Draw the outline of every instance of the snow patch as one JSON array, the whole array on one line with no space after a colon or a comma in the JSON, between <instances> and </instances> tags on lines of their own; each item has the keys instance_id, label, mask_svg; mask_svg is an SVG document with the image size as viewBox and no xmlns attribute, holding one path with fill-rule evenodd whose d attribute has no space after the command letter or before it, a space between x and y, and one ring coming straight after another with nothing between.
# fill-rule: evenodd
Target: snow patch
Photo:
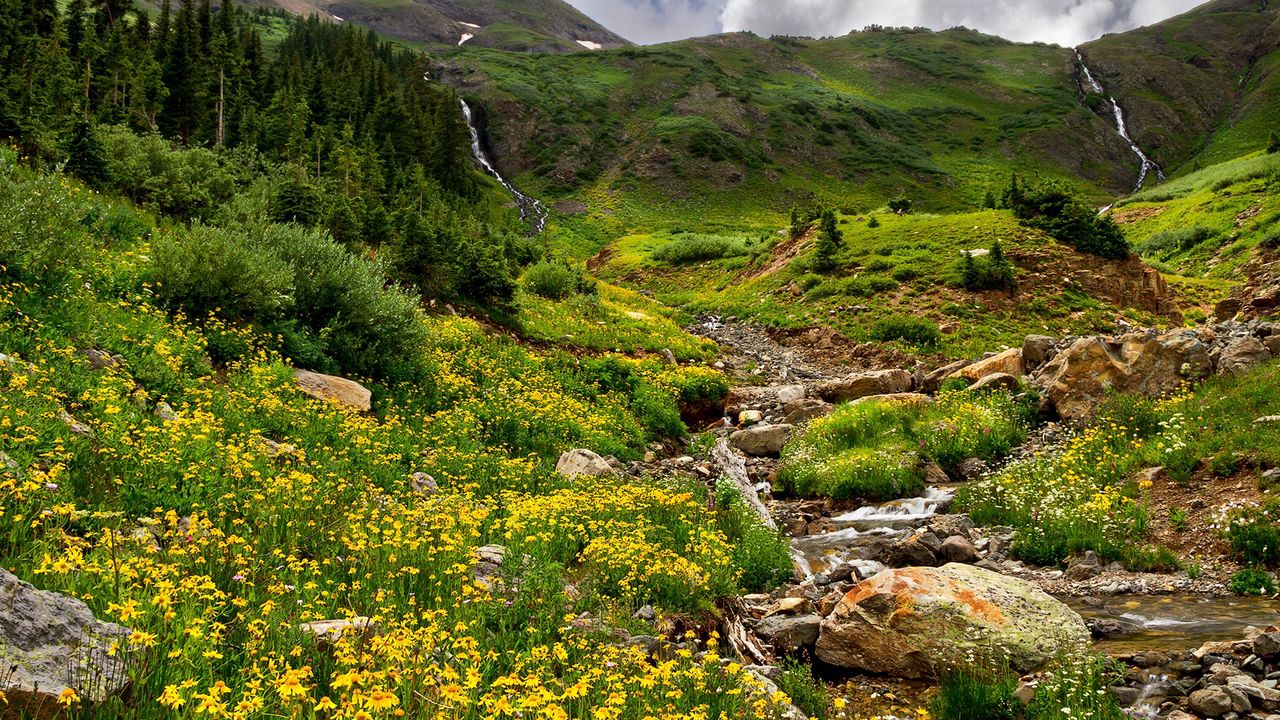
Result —
<instances>
[{"instance_id":1,"label":"snow patch","mask_svg":"<svg viewBox=\"0 0 1280 720\"><path fill-rule=\"evenodd\" d=\"M578 40L577 43L584 48L588 50L600 50L604 47L600 44L595 42L583 40Z\"/></svg>"},{"instance_id":2,"label":"snow patch","mask_svg":"<svg viewBox=\"0 0 1280 720\"><path fill-rule=\"evenodd\" d=\"M476 24L458 21L458 24L472 29L479 29L482 27Z\"/></svg>"},{"instance_id":3,"label":"snow patch","mask_svg":"<svg viewBox=\"0 0 1280 720\"><path fill-rule=\"evenodd\" d=\"M471 39L475 37L475 35L470 33L464 33L458 43L458 46L461 46Z\"/></svg>"}]
</instances>

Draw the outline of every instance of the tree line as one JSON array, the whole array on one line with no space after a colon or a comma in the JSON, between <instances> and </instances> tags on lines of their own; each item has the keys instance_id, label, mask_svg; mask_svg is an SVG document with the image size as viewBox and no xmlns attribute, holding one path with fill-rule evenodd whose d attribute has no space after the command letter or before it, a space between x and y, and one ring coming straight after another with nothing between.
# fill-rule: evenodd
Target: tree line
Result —
<instances>
[{"instance_id":1,"label":"tree line","mask_svg":"<svg viewBox=\"0 0 1280 720\"><path fill-rule=\"evenodd\" d=\"M230 0L215 8L206 0L165 0L155 17L127 0L0 0L0 137L10 137L28 164L48 168L62 166L98 188L119 192L185 222L218 222L217 209L253 182L266 179L270 220L326 229L341 243L366 245L389 260L399 275L432 296L455 295L483 302L508 300L514 291L514 270L533 253L510 213L493 208L470 156L470 139L453 90L431 80L434 71L427 56L383 41L371 31L314 17L301 20L276 11L238 9ZM174 173L170 180L194 185L180 193L149 179L160 172L154 164L128 175L127 156L162 155L150 139L163 137L172 151L163 162L196 164L202 170Z\"/></svg>"}]
</instances>

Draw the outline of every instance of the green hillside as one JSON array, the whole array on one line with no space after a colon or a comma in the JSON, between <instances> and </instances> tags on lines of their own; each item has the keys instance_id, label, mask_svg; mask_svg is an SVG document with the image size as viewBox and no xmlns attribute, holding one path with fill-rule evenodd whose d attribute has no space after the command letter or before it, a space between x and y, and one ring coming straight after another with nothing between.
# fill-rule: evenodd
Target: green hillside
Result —
<instances>
[{"instance_id":1,"label":"green hillside","mask_svg":"<svg viewBox=\"0 0 1280 720\"><path fill-rule=\"evenodd\" d=\"M1221 162L1266 147L1268 132L1277 128L1280 111L1280 4L1263 0L1215 0L1192 11L1153 26L1111 36L1083 45L1082 52L1094 73L1127 112L1132 136L1167 170L1179 171Z\"/></svg>"}]
</instances>

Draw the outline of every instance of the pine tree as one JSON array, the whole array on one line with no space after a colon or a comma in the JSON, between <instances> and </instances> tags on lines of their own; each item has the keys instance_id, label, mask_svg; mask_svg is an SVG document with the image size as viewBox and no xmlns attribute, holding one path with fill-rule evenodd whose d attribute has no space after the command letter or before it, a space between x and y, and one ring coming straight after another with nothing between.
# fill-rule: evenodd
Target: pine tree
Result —
<instances>
[{"instance_id":1,"label":"pine tree","mask_svg":"<svg viewBox=\"0 0 1280 720\"><path fill-rule=\"evenodd\" d=\"M69 158L66 165L66 170L80 178L92 187L101 187L106 179L106 167L104 151L94 135L93 129L90 123L82 121L75 126L69 147Z\"/></svg>"},{"instance_id":2,"label":"pine tree","mask_svg":"<svg viewBox=\"0 0 1280 720\"><path fill-rule=\"evenodd\" d=\"M68 55L74 60L81 59L86 35L86 0L72 0L68 5L65 22L65 36Z\"/></svg>"},{"instance_id":3,"label":"pine tree","mask_svg":"<svg viewBox=\"0 0 1280 720\"><path fill-rule=\"evenodd\" d=\"M1269 144L1267 150L1268 154L1273 154L1280 153L1280 135L1275 131L1271 131L1269 139Z\"/></svg>"},{"instance_id":4,"label":"pine tree","mask_svg":"<svg viewBox=\"0 0 1280 720\"><path fill-rule=\"evenodd\" d=\"M976 261L971 251L966 250L962 252L961 283L964 288L970 290L977 290L980 285L980 276Z\"/></svg>"},{"instance_id":5,"label":"pine tree","mask_svg":"<svg viewBox=\"0 0 1280 720\"><path fill-rule=\"evenodd\" d=\"M996 209L997 203L993 190L988 189L984 198L983 207L985 209Z\"/></svg>"},{"instance_id":6,"label":"pine tree","mask_svg":"<svg viewBox=\"0 0 1280 720\"><path fill-rule=\"evenodd\" d=\"M816 244L815 269L821 272L828 272L836 268L835 257L843 242L843 237L833 210L825 209L820 216L819 229Z\"/></svg>"},{"instance_id":7,"label":"pine tree","mask_svg":"<svg viewBox=\"0 0 1280 720\"><path fill-rule=\"evenodd\" d=\"M996 241L991 247L987 261L990 278L990 285L1011 293L1016 292L1016 282L1012 265L1005 256L1000 242Z\"/></svg>"},{"instance_id":8,"label":"pine tree","mask_svg":"<svg viewBox=\"0 0 1280 720\"><path fill-rule=\"evenodd\" d=\"M876 215L872 215L868 221L867 226L871 229L880 228L881 224Z\"/></svg>"}]
</instances>

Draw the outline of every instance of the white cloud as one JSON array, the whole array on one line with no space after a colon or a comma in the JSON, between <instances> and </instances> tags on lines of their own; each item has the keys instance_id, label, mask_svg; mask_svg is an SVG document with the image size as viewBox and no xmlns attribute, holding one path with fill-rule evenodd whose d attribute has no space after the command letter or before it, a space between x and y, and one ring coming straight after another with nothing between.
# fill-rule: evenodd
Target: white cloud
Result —
<instances>
[{"instance_id":1,"label":"white cloud","mask_svg":"<svg viewBox=\"0 0 1280 720\"><path fill-rule=\"evenodd\" d=\"M570 0L574 5L619 34L639 43L659 42L723 31L749 30L761 35L784 34L815 36L837 36L874 24L889 26L921 26L940 29L961 25L1013 40L1055 42L1069 47L1098 37L1108 32L1119 32L1162 20L1195 7L1202 0Z\"/></svg>"}]
</instances>

